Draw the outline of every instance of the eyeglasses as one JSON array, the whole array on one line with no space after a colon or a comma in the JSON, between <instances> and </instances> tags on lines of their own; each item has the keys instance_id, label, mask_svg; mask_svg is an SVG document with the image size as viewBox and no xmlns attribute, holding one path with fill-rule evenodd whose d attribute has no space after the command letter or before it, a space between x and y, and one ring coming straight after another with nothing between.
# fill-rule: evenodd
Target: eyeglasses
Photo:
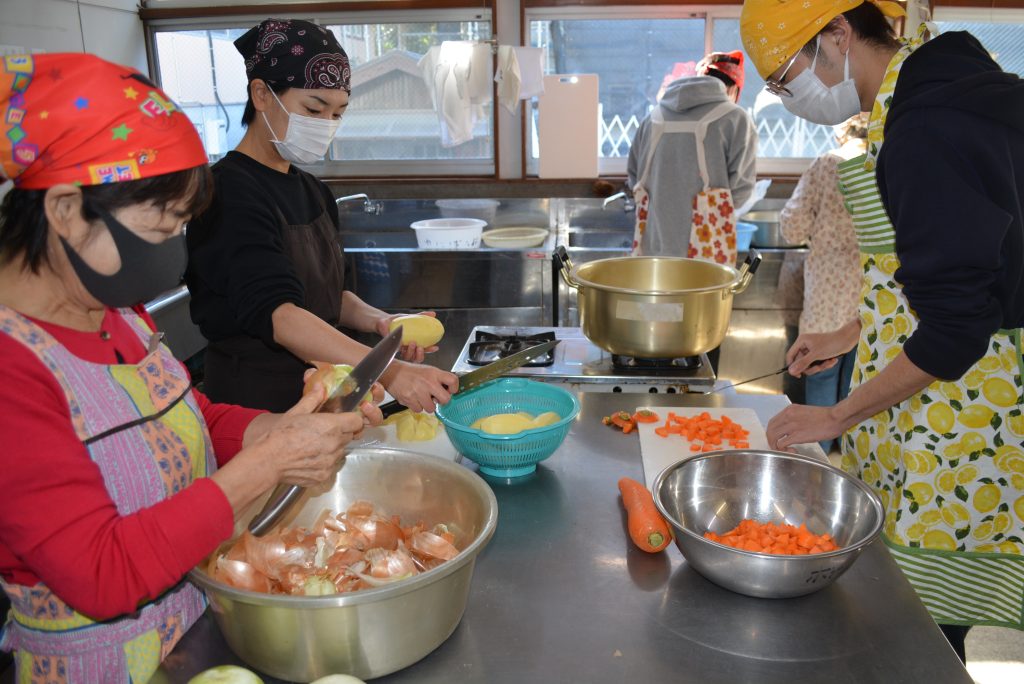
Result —
<instances>
[{"instance_id":1,"label":"eyeglasses","mask_svg":"<svg viewBox=\"0 0 1024 684\"><path fill-rule=\"evenodd\" d=\"M765 84L765 89L776 96L783 97L793 97L792 92L782 83L790 70L791 70L797 59L803 51L802 47L790 60L783 72L778 79L766 79ZM816 38L815 57L812 66L816 60L818 51L820 47L820 34Z\"/></svg>"},{"instance_id":2,"label":"eyeglasses","mask_svg":"<svg viewBox=\"0 0 1024 684\"><path fill-rule=\"evenodd\" d=\"M792 93L782 82L795 63L800 54L800 50L789 61L785 69L778 79L766 79L765 84L765 89L769 92L780 97L792 97Z\"/></svg>"}]
</instances>

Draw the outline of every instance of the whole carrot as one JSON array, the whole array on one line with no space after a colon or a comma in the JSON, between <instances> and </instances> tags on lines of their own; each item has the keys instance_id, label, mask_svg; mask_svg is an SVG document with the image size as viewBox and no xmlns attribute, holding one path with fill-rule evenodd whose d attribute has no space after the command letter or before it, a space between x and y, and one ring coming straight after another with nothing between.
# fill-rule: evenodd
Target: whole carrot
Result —
<instances>
[{"instance_id":1,"label":"whole carrot","mask_svg":"<svg viewBox=\"0 0 1024 684\"><path fill-rule=\"evenodd\" d=\"M642 550L654 554L664 549L672 539L671 530L656 508L651 493L644 485L630 478L619 479L618 485L624 507L627 513L627 525L631 540Z\"/></svg>"}]
</instances>

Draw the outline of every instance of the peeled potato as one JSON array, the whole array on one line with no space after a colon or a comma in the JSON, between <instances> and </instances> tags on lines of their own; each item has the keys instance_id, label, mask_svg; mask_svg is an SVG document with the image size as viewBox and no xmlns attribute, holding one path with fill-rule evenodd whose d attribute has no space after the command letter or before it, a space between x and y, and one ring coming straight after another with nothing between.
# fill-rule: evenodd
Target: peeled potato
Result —
<instances>
[{"instance_id":1,"label":"peeled potato","mask_svg":"<svg viewBox=\"0 0 1024 684\"><path fill-rule=\"evenodd\" d=\"M561 417L557 412L550 412L541 413L533 419L533 427L537 428L552 425L560 421Z\"/></svg>"},{"instance_id":2,"label":"peeled potato","mask_svg":"<svg viewBox=\"0 0 1024 684\"><path fill-rule=\"evenodd\" d=\"M430 347L436 345L442 338L444 334L444 326L436 318L419 314L413 314L397 317L390 322L389 330L393 331L399 326L403 326L402 345L414 343L421 347Z\"/></svg>"},{"instance_id":3,"label":"peeled potato","mask_svg":"<svg viewBox=\"0 0 1024 684\"><path fill-rule=\"evenodd\" d=\"M416 413L406 410L388 417L383 423L396 425L396 433L399 441L430 441L436 437L439 423L436 417L431 414L423 413Z\"/></svg>"},{"instance_id":4,"label":"peeled potato","mask_svg":"<svg viewBox=\"0 0 1024 684\"><path fill-rule=\"evenodd\" d=\"M555 412L547 412L534 416L528 412L519 412L515 413L505 413L482 417L473 422L470 427L491 434L514 434L525 430L543 427L553 424L561 420L561 416Z\"/></svg>"}]
</instances>

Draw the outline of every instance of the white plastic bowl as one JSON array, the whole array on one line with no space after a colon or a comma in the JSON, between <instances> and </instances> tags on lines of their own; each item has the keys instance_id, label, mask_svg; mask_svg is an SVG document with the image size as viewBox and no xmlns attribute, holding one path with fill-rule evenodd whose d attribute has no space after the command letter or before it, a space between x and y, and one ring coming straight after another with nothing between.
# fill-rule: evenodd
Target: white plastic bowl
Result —
<instances>
[{"instance_id":1,"label":"white plastic bowl","mask_svg":"<svg viewBox=\"0 0 1024 684\"><path fill-rule=\"evenodd\" d=\"M442 218L417 221L411 224L411 228L416 232L418 246L422 248L439 249L474 249L480 247L482 230L487 223L483 220L471 218Z\"/></svg>"},{"instance_id":2,"label":"white plastic bowl","mask_svg":"<svg viewBox=\"0 0 1024 684\"><path fill-rule=\"evenodd\" d=\"M442 217L449 218L474 218L482 220L493 225L500 202L492 199L443 199L436 201L436 205L439 209Z\"/></svg>"},{"instance_id":3,"label":"white plastic bowl","mask_svg":"<svg viewBox=\"0 0 1024 684\"><path fill-rule=\"evenodd\" d=\"M485 245L494 248L521 248L536 247L543 244L549 234L548 229L536 227L507 227L487 231L482 234L482 239Z\"/></svg>"}]
</instances>

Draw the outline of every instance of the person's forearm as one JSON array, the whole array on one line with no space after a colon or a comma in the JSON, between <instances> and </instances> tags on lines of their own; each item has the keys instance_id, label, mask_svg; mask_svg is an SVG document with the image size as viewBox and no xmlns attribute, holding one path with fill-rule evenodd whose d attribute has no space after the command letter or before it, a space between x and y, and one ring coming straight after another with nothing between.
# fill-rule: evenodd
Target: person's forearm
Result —
<instances>
[{"instance_id":1,"label":"person's forearm","mask_svg":"<svg viewBox=\"0 0 1024 684\"><path fill-rule=\"evenodd\" d=\"M342 303L340 315L340 323L347 328L361 332L375 332L377 321L388 314L366 303L352 292L347 290L342 293Z\"/></svg>"},{"instance_id":2,"label":"person's forearm","mask_svg":"<svg viewBox=\"0 0 1024 684\"><path fill-rule=\"evenodd\" d=\"M369 348L347 336L310 312L292 304L282 304L272 314L274 340L297 357L305 361L319 361L355 365L369 352Z\"/></svg>"},{"instance_id":3,"label":"person's forearm","mask_svg":"<svg viewBox=\"0 0 1024 684\"><path fill-rule=\"evenodd\" d=\"M844 400L831 408L832 414L845 430L907 399L930 385L936 378L917 367L904 353L900 353L881 373L859 387Z\"/></svg>"},{"instance_id":4,"label":"person's forearm","mask_svg":"<svg viewBox=\"0 0 1024 684\"><path fill-rule=\"evenodd\" d=\"M210 476L223 492L231 507L236 521L256 500L277 483L277 475L268 464L268 459L253 458L254 454L250 450L260 450L263 445L255 444L242 451L230 462Z\"/></svg>"}]
</instances>

